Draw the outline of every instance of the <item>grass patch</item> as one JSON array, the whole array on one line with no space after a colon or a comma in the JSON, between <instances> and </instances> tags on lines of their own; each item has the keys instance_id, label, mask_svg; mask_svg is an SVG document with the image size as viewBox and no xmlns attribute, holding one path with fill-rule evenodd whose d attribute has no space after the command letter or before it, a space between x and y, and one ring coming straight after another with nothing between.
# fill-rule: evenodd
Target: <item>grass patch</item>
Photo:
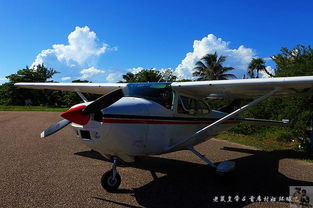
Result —
<instances>
[{"instance_id":1,"label":"grass patch","mask_svg":"<svg viewBox=\"0 0 313 208\"><path fill-rule=\"evenodd\" d=\"M41 106L6 106L0 105L0 111L45 111L58 112L62 112L67 110L68 108L51 107Z\"/></svg>"},{"instance_id":2,"label":"grass patch","mask_svg":"<svg viewBox=\"0 0 313 208\"><path fill-rule=\"evenodd\" d=\"M225 132L225 133L218 135L217 138L240 144L249 146L254 147L258 149L270 152L285 152L287 158L303 160L309 162L313 162L313 154L308 153L304 151L298 149L299 144L300 143L296 141L292 142L288 142L280 140L278 140L275 138L267 138L262 136L252 135L246 135L228 132Z\"/></svg>"},{"instance_id":3,"label":"grass patch","mask_svg":"<svg viewBox=\"0 0 313 208\"><path fill-rule=\"evenodd\" d=\"M292 149L296 149L299 144L297 143L299 142L282 142L272 138L259 137L254 135L246 135L233 133L229 132L225 132L225 133L218 135L217 138L218 138L232 142L241 144L258 148L259 149L267 151L281 150Z\"/></svg>"}]
</instances>

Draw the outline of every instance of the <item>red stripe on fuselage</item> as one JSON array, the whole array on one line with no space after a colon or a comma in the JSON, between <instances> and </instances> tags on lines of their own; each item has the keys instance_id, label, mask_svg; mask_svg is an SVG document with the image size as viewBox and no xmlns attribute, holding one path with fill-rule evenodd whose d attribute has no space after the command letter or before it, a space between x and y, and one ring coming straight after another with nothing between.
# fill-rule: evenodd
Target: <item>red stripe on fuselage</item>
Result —
<instances>
[{"instance_id":1,"label":"red stripe on fuselage","mask_svg":"<svg viewBox=\"0 0 313 208\"><path fill-rule=\"evenodd\" d=\"M210 124L216 122L214 121L171 121L157 120L153 120L135 119L119 119L105 118L101 120L104 123L111 123L130 124L199 124ZM240 121L234 120L229 120L222 123L225 124L236 124L240 123Z\"/></svg>"}]
</instances>

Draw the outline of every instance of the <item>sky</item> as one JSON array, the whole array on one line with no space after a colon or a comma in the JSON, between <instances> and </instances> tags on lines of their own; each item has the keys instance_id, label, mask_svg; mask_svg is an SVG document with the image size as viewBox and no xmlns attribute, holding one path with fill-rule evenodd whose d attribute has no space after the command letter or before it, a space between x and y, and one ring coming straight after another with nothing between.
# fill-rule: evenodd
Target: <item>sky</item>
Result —
<instances>
[{"instance_id":1,"label":"sky","mask_svg":"<svg viewBox=\"0 0 313 208\"><path fill-rule=\"evenodd\" d=\"M0 84L7 81L5 77L27 66L31 67L37 64L43 64L60 72L53 77L53 81L64 82L70 82L76 79L86 79L95 82L114 82L122 80L122 75L128 72L137 72L141 69L152 69L159 70L172 69L179 78L191 78L194 65L204 54L216 52L227 57L224 65L235 67L233 72L239 79L246 73L248 65L253 57L261 57L267 60L268 69L272 70L275 66L268 58L280 52L281 47L294 48L297 44L312 45L313 37L313 1L309 0L296 1L282 0L269 1L251 0L188 1L182 0L161 0L155 1L141 0L109 1L103 0L99 1L59 0L50 1L46 0L3 0L0 5Z\"/></svg>"}]
</instances>

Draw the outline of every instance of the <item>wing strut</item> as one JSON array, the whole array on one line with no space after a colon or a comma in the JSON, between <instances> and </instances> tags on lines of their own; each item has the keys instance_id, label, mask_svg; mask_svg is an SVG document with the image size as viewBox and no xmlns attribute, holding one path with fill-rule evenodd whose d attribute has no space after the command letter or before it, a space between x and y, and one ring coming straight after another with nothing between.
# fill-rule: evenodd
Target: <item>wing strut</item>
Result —
<instances>
[{"instance_id":1,"label":"wing strut","mask_svg":"<svg viewBox=\"0 0 313 208\"><path fill-rule=\"evenodd\" d=\"M185 144L186 144L194 139L197 139L197 137L211 129L213 129L219 125L220 124L233 117L239 113L256 104L271 96L279 90L279 88L275 88L275 89L264 95L258 98L247 104L219 119L213 123L201 129L194 134L186 138L181 140L177 143L167 148L166 151L172 151L177 150Z\"/></svg>"},{"instance_id":2,"label":"wing strut","mask_svg":"<svg viewBox=\"0 0 313 208\"><path fill-rule=\"evenodd\" d=\"M231 161L226 161L222 162L217 165L216 165L208 159L203 155L194 149L193 147L189 146L188 149L202 160L208 164L210 166L215 169L217 174L221 176L223 176L225 174L233 172L235 169L235 162Z\"/></svg>"},{"instance_id":3,"label":"wing strut","mask_svg":"<svg viewBox=\"0 0 313 208\"><path fill-rule=\"evenodd\" d=\"M87 98L78 90L76 90L76 92L79 96L85 103L88 102Z\"/></svg>"},{"instance_id":4,"label":"wing strut","mask_svg":"<svg viewBox=\"0 0 313 208\"><path fill-rule=\"evenodd\" d=\"M209 165L214 168L218 167L217 166L203 155L197 151L192 147L189 147L188 149L202 160L204 161Z\"/></svg>"}]
</instances>

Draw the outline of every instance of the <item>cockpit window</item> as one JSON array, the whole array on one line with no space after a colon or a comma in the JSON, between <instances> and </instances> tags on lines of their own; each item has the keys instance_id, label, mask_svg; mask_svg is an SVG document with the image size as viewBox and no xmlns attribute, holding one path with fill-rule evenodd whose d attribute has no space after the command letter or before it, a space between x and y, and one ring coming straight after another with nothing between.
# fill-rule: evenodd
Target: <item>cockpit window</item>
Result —
<instances>
[{"instance_id":1,"label":"cockpit window","mask_svg":"<svg viewBox=\"0 0 313 208\"><path fill-rule=\"evenodd\" d=\"M204 115L209 113L210 111L209 107L203 101L194 99L189 97L184 96L180 96L178 99L177 112L179 113L193 115Z\"/></svg>"},{"instance_id":2,"label":"cockpit window","mask_svg":"<svg viewBox=\"0 0 313 208\"><path fill-rule=\"evenodd\" d=\"M180 113L188 114L193 115L196 113L196 100L194 99L183 96L180 96L178 101L177 112Z\"/></svg>"},{"instance_id":3,"label":"cockpit window","mask_svg":"<svg viewBox=\"0 0 313 208\"><path fill-rule=\"evenodd\" d=\"M139 84L128 84L128 94L125 96L132 97L136 97L148 99L158 103L168 109L171 109L173 104L173 92L170 83L141 83Z\"/></svg>"},{"instance_id":4,"label":"cockpit window","mask_svg":"<svg viewBox=\"0 0 313 208\"><path fill-rule=\"evenodd\" d=\"M208 114L210 112L210 108L209 107L204 101L200 100L199 102L198 100L198 109L199 113L206 114Z\"/></svg>"}]
</instances>

